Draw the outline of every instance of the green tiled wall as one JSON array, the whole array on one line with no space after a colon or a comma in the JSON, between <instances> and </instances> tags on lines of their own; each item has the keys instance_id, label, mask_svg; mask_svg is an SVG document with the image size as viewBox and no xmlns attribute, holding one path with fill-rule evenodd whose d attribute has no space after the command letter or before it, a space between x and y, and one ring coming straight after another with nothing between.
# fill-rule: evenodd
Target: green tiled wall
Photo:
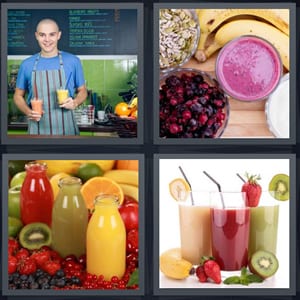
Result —
<instances>
[{"instance_id":1,"label":"green tiled wall","mask_svg":"<svg viewBox=\"0 0 300 300\"><path fill-rule=\"evenodd\" d=\"M105 59L107 60L95 59L91 60L87 59L81 59L82 63L84 74L87 84L88 89L94 93L98 93L98 98L101 102L103 106L109 103L114 107L117 103L123 100L118 94L125 91L130 90L130 86L126 83L131 79L133 74L137 72L137 59ZM10 66L14 64L19 64L22 62L19 60L9 59L7 69L9 75L10 70ZM8 98L12 98L11 94ZM10 108L12 104L10 104Z\"/></svg>"}]
</instances>

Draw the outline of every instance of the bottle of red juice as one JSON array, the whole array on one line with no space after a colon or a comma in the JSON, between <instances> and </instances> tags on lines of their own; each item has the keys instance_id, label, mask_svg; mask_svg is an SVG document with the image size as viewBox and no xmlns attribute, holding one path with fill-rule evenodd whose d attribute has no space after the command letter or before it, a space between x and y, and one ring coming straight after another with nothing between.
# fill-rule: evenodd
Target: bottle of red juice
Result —
<instances>
[{"instance_id":1,"label":"bottle of red juice","mask_svg":"<svg viewBox=\"0 0 300 300\"><path fill-rule=\"evenodd\" d=\"M20 196L20 205L21 219L24 225L35 222L41 222L45 223L49 226L51 226L52 214L52 209L54 202L54 196L50 181L49 180L46 173L47 169L47 165L42 163L31 162L25 165L26 175L21 189Z\"/></svg>"}]
</instances>

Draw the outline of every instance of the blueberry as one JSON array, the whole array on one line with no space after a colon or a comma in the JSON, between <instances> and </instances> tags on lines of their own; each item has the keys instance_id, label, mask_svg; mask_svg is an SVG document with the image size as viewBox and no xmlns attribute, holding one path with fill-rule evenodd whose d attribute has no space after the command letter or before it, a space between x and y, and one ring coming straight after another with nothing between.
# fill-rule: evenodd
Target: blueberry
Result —
<instances>
[{"instance_id":1,"label":"blueberry","mask_svg":"<svg viewBox=\"0 0 300 300\"><path fill-rule=\"evenodd\" d=\"M64 270L60 269L56 272L56 276L59 278L61 278L65 276Z\"/></svg>"},{"instance_id":2,"label":"blueberry","mask_svg":"<svg viewBox=\"0 0 300 300\"><path fill-rule=\"evenodd\" d=\"M64 287L66 285L66 281L62 278L61 278L57 280L56 285L58 287Z\"/></svg>"}]
</instances>

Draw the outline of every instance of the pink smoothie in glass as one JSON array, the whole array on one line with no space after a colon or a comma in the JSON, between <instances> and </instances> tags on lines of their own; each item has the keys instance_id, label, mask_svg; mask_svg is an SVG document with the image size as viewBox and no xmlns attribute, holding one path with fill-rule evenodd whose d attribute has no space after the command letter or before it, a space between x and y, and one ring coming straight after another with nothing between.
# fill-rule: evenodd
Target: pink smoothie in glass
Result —
<instances>
[{"instance_id":1,"label":"pink smoothie in glass","mask_svg":"<svg viewBox=\"0 0 300 300\"><path fill-rule=\"evenodd\" d=\"M248 244L249 236L250 214L250 210L247 206L246 208L227 209L211 208L211 222L212 244L212 254L220 266L221 270L230 271L239 270L243 267L246 267L248 263Z\"/></svg>"},{"instance_id":2,"label":"pink smoothie in glass","mask_svg":"<svg viewBox=\"0 0 300 300\"><path fill-rule=\"evenodd\" d=\"M263 39L253 36L243 36L233 40L223 47L218 56L216 66L216 75L220 84L227 93L232 97L239 100L250 101L260 100L265 98L275 89L278 84L282 74L282 63L279 55L276 49L268 42Z\"/></svg>"}]
</instances>

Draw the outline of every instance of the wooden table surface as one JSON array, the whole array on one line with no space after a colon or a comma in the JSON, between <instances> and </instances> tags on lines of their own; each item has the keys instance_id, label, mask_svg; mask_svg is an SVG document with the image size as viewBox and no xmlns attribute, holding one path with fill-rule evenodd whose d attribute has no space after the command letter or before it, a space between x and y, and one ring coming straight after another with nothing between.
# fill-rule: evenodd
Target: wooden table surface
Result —
<instances>
[{"instance_id":1,"label":"wooden table surface","mask_svg":"<svg viewBox=\"0 0 300 300\"><path fill-rule=\"evenodd\" d=\"M254 102L245 102L229 98L230 110L230 115L227 127L222 136L222 138L274 138L274 135L270 131L267 124L266 120L265 111L265 105L266 99L260 101ZM198 69L209 73L215 77L215 64L217 53L216 53L206 61L200 64L194 57L187 63L182 67Z\"/></svg>"}]
</instances>

